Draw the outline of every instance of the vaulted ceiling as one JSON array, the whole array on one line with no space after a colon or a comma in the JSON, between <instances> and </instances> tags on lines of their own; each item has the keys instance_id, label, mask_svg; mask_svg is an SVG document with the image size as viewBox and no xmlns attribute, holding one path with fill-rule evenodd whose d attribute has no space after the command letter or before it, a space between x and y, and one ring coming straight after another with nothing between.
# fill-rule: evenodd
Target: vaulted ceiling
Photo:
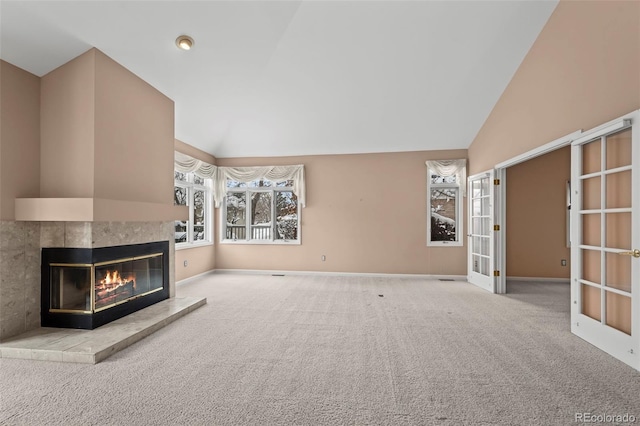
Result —
<instances>
[{"instance_id":1,"label":"vaulted ceiling","mask_svg":"<svg viewBox=\"0 0 640 426\"><path fill-rule=\"evenodd\" d=\"M219 157L272 156L381 152L468 148L554 9L558 1L202 1L0 1L0 58L40 77L94 46L176 101L176 138ZM184 33L196 39L194 48L189 52L176 49L175 38Z\"/></svg>"}]
</instances>

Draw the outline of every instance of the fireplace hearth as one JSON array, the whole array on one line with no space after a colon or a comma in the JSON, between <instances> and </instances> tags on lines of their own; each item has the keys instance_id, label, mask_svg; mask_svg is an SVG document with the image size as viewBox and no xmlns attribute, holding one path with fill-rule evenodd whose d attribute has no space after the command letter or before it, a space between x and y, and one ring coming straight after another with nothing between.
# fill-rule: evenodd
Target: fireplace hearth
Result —
<instances>
[{"instance_id":1,"label":"fireplace hearth","mask_svg":"<svg viewBox=\"0 0 640 426\"><path fill-rule=\"evenodd\" d=\"M98 248L42 248L42 280L41 323L42 327L53 327L93 329L165 299L169 298L169 241Z\"/></svg>"}]
</instances>

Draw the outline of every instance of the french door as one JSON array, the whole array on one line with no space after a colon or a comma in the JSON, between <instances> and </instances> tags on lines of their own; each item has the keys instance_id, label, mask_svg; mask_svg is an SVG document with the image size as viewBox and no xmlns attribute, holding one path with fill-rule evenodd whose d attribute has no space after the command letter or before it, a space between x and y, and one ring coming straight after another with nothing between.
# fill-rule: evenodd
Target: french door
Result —
<instances>
[{"instance_id":1,"label":"french door","mask_svg":"<svg viewBox=\"0 0 640 426\"><path fill-rule=\"evenodd\" d=\"M494 276L494 240L493 236L494 218L493 202L494 198L494 171L490 171L468 177L468 205L469 215L468 225L469 229L468 238L468 281L473 284L491 292L496 293L496 280Z\"/></svg>"},{"instance_id":2,"label":"french door","mask_svg":"<svg viewBox=\"0 0 640 426\"><path fill-rule=\"evenodd\" d=\"M585 133L572 143L571 190L573 199L571 213L571 257L572 261L571 278L571 329L573 333L636 369L640 369L640 296L640 129L637 112L622 119Z\"/></svg>"}]
</instances>

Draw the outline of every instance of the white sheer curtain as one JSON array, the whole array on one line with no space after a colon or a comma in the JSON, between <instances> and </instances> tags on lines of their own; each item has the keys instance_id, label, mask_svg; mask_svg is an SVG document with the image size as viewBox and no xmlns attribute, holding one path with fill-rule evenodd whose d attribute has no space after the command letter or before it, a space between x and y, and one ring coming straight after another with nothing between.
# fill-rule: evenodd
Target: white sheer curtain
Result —
<instances>
[{"instance_id":1,"label":"white sheer curtain","mask_svg":"<svg viewBox=\"0 0 640 426\"><path fill-rule=\"evenodd\" d=\"M188 173L192 172L203 178L215 178L217 167L200 160L194 158L188 155L175 151L174 154L174 166L175 170L184 173Z\"/></svg>"},{"instance_id":2,"label":"white sheer curtain","mask_svg":"<svg viewBox=\"0 0 640 426\"><path fill-rule=\"evenodd\" d=\"M293 192L297 195L300 206L305 207L306 203L304 165L293 165L289 166L267 166L245 167L217 167L216 177L214 180L214 192L215 206L220 207L223 200L227 193L227 179L229 179L244 183L263 178L276 182L278 181L293 180Z\"/></svg>"},{"instance_id":3,"label":"white sheer curtain","mask_svg":"<svg viewBox=\"0 0 640 426\"><path fill-rule=\"evenodd\" d=\"M426 161L427 168L437 174L444 177L455 176L457 182L460 187L461 194L464 198L466 195L466 159L460 159L458 160L430 160Z\"/></svg>"}]
</instances>

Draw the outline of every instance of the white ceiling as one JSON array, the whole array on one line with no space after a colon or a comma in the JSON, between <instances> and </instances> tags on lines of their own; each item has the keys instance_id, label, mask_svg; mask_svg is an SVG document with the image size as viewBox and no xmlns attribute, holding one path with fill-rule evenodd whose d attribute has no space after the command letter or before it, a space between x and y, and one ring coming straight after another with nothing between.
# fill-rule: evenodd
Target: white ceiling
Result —
<instances>
[{"instance_id":1,"label":"white ceiling","mask_svg":"<svg viewBox=\"0 0 640 426\"><path fill-rule=\"evenodd\" d=\"M554 9L556 1L154 1L0 1L0 57L6 61L41 76L95 46L175 101L177 138L219 157L304 155L467 148L479 130ZM173 41L183 33L195 38L195 48L188 52L178 50Z\"/></svg>"}]
</instances>

